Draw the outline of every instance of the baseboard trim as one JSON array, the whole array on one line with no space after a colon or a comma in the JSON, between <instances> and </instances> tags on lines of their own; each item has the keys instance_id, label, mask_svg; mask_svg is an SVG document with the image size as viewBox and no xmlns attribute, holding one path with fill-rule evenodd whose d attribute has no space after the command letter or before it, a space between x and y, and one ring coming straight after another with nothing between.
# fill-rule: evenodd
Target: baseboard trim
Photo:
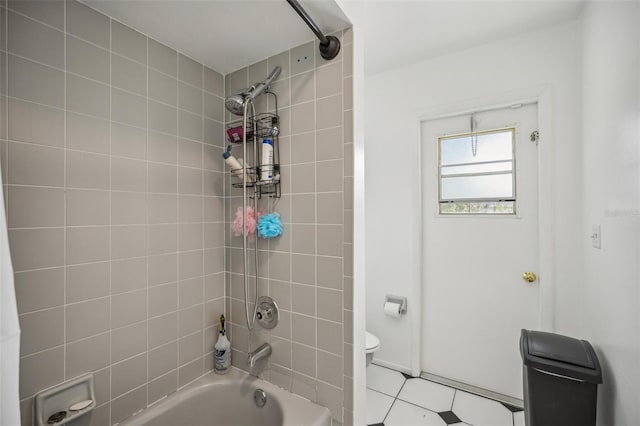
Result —
<instances>
[{"instance_id":1,"label":"baseboard trim","mask_svg":"<svg viewBox=\"0 0 640 426\"><path fill-rule=\"evenodd\" d=\"M409 367L398 365L397 364L378 359L374 357L374 359L370 362L373 364L390 369L411 375L411 370Z\"/></svg>"},{"instance_id":2,"label":"baseboard trim","mask_svg":"<svg viewBox=\"0 0 640 426\"><path fill-rule=\"evenodd\" d=\"M421 372L421 377L428 380L461 390L504 403L520 408L524 408L524 404L523 400L474 386L436 375L425 372Z\"/></svg>"}]
</instances>

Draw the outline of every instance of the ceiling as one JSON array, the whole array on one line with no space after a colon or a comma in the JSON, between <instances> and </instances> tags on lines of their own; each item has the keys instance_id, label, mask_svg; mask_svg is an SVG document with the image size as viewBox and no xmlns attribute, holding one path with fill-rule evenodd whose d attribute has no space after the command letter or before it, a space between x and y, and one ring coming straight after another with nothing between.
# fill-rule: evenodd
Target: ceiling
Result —
<instances>
[{"instance_id":1,"label":"ceiling","mask_svg":"<svg viewBox=\"0 0 640 426\"><path fill-rule=\"evenodd\" d=\"M582 9L584 2L579 0L552 1L548 0L443 0L439 1L425 0L421 1L368 1L365 8L366 35L365 48L365 69L367 74L373 74L396 67L414 63L447 53L464 49L558 24L577 17Z\"/></svg>"},{"instance_id":2,"label":"ceiling","mask_svg":"<svg viewBox=\"0 0 640 426\"><path fill-rule=\"evenodd\" d=\"M220 72L226 74L275 54L315 39L313 33L285 0L81 0L86 4ZM350 26L349 21L333 0L299 0L301 4L323 32L328 34Z\"/></svg>"},{"instance_id":3,"label":"ceiling","mask_svg":"<svg viewBox=\"0 0 640 426\"><path fill-rule=\"evenodd\" d=\"M554 25L577 17L582 9L583 0L413 0L341 0L362 2L364 11L365 55L365 74L374 74L396 67L418 62L450 52L460 50ZM225 74L314 39L314 35L285 0L82 0L87 4L214 69ZM325 34L349 27L349 21L334 0L299 0L304 8Z\"/></svg>"}]
</instances>

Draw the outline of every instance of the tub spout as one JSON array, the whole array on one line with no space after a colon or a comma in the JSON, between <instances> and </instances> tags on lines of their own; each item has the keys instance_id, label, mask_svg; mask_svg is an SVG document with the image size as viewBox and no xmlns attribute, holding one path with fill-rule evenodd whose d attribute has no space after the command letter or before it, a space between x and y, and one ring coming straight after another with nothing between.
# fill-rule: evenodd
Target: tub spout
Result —
<instances>
[{"instance_id":1,"label":"tub spout","mask_svg":"<svg viewBox=\"0 0 640 426\"><path fill-rule=\"evenodd\" d=\"M255 367L256 362L271 355L272 351L271 345L267 343L264 343L254 351L249 353L247 359L247 365L251 368Z\"/></svg>"}]
</instances>

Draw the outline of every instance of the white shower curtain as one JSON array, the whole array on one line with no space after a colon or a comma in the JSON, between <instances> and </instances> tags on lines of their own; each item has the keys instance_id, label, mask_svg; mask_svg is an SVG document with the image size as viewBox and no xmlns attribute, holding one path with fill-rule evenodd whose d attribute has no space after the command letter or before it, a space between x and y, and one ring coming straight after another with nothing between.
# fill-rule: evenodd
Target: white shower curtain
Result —
<instances>
[{"instance_id":1,"label":"white shower curtain","mask_svg":"<svg viewBox=\"0 0 640 426\"><path fill-rule=\"evenodd\" d=\"M20 425L19 390L19 360L20 332L15 294L13 270L9 248L7 226L3 196L0 193L0 426L15 426ZM0 191L2 187L2 178L0 172Z\"/></svg>"}]
</instances>

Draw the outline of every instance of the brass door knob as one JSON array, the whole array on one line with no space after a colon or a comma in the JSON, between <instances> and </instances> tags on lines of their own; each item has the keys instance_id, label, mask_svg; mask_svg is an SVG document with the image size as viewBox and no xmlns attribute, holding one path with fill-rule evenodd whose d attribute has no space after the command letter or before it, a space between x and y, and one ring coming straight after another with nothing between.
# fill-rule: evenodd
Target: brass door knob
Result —
<instances>
[{"instance_id":1,"label":"brass door knob","mask_svg":"<svg viewBox=\"0 0 640 426\"><path fill-rule=\"evenodd\" d=\"M531 283L535 282L537 279L537 277L535 273L530 271L528 271L524 273L522 277L525 282Z\"/></svg>"}]
</instances>

